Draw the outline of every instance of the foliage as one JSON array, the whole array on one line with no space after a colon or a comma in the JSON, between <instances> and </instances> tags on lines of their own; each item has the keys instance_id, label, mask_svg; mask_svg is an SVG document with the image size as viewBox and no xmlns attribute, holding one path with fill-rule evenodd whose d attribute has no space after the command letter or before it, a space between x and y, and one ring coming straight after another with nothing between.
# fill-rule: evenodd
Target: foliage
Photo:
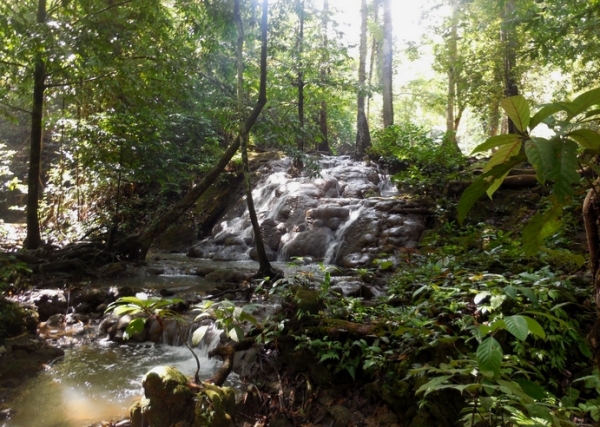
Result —
<instances>
[{"instance_id":1,"label":"foliage","mask_svg":"<svg viewBox=\"0 0 600 427\"><path fill-rule=\"evenodd\" d=\"M196 316L194 322L209 318L214 319L218 328L223 330L229 338L236 342L240 342L244 338L245 334L242 328L243 323L247 321L255 325L259 323L249 312L254 308L251 304L244 307L236 306L232 301L224 300L219 302L207 301L193 308L202 312ZM205 335L208 330L208 326L201 326L194 331L192 338L193 345L198 345Z\"/></svg>"},{"instance_id":2,"label":"foliage","mask_svg":"<svg viewBox=\"0 0 600 427\"><path fill-rule=\"evenodd\" d=\"M600 104L600 89L595 89L582 94L570 102L557 102L540 106L535 114L531 115L528 101L520 95L502 100L502 107L515 124L518 133L492 137L474 149L473 154L492 149L496 150L484 168L484 173L465 190L458 205L458 220L462 223L475 202L485 193L492 197L512 168L526 160L535 168L538 181L543 185L552 182L552 190L548 200L551 206L543 212L537 213L523 230L524 249L526 254L531 255L537 251L547 238L555 234L561 226L561 216L565 207L571 202L574 193L573 185L579 182L578 168L580 164L588 165L593 171L596 167L591 159L591 155L596 154L600 148L600 135L589 126L600 118L600 110L592 108ZM547 125L554 133L550 139L533 136L532 131L542 123Z\"/></svg>"},{"instance_id":3,"label":"foliage","mask_svg":"<svg viewBox=\"0 0 600 427\"><path fill-rule=\"evenodd\" d=\"M399 185L417 192L436 190L440 193L446 180L450 179L452 174L459 170L465 161L452 145L442 140L437 140L431 137L430 132L419 126L408 122L398 125L393 125L381 130L374 132L370 157L378 160L395 173L392 179Z\"/></svg>"}]
</instances>

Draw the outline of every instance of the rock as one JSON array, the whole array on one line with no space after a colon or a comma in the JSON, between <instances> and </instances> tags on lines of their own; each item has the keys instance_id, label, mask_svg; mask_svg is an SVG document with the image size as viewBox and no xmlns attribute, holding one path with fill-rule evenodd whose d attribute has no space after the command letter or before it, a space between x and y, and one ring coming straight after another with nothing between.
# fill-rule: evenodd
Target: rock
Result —
<instances>
[{"instance_id":1,"label":"rock","mask_svg":"<svg viewBox=\"0 0 600 427\"><path fill-rule=\"evenodd\" d=\"M30 299L36 307L41 321L45 321L52 315L65 313L67 308L67 301L64 292L61 290L53 290L48 289L36 291L32 294Z\"/></svg>"},{"instance_id":2,"label":"rock","mask_svg":"<svg viewBox=\"0 0 600 427\"><path fill-rule=\"evenodd\" d=\"M144 376L142 383L144 390L144 397L130 408L130 416L133 426L156 427L169 427L181 421L189 421L193 420L194 402L194 395L187 385L188 379L174 367L161 366L153 369Z\"/></svg>"},{"instance_id":3,"label":"rock","mask_svg":"<svg viewBox=\"0 0 600 427\"><path fill-rule=\"evenodd\" d=\"M293 257L310 256L321 259L325 257L330 244L333 238L333 232L327 227L314 228L300 233L296 233L284 246L282 250L286 255L287 260Z\"/></svg>"},{"instance_id":4,"label":"rock","mask_svg":"<svg viewBox=\"0 0 600 427\"><path fill-rule=\"evenodd\" d=\"M347 427L351 425L353 421L353 416L351 411L347 408L343 406L339 405L335 405L327 409L329 413L335 421L334 426L332 427Z\"/></svg>"}]
</instances>

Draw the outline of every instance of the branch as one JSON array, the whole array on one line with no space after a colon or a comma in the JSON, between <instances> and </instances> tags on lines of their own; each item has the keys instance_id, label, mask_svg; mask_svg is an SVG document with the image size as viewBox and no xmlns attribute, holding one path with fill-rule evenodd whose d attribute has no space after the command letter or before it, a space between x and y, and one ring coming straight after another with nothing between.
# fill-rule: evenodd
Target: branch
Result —
<instances>
[{"instance_id":1,"label":"branch","mask_svg":"<svg viewBox=\"0 0 600 427\"><path fill-rule=\"evenodd\" d=\"M96 15L98 15L107 11L113 8L125 5L134 1L132 0L125 0L125 1L107 6L107 7L96 12L90 13L90 14L78 19L74 21L71 25L73 25L84 19L86 19Z\"/></svg>"},{"instance_id":2,"label":"branch","mask_svg":"<svg viewBox=\"0 0 600 427\"><path fill-rule=\"evenodd\" d=\"M44 86L47 88L70 86L78 84L90 82L113 76L116 73L112 72L101 76L98 76L83 80L72 82L57 83L47 84Z\"/></svg>"},{"instance_id":3,"label":"branch","mask_svg":"<svg viewBox=\"0 0 600 427\"><path fill-rule=\"evenodd\" d=\"M0 101L0 105L2 105L9 108L13 110L31 115L32 113L31 111L20 108Z\"/></svg>"},{"instance_id":4,"label":"branch","mask_svg":"<svg viewBox=\"0 0 600 427\"><path fill-rule=\"evenodd\" d=\"M3 64L8 65L15 66L23 68L26 68L26 65L14 62L8 61L0 60L0 63Z\"/></svg>"}]
</instances>

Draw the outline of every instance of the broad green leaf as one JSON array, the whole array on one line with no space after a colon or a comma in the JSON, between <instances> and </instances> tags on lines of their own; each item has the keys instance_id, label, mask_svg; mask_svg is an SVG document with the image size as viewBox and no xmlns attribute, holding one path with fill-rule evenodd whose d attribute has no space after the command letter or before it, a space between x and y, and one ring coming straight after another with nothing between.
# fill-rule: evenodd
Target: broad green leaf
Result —
<instances>
[{"instance_id":1,"label":"broad green leaf","mask_svg":"<svg viewBox=\"0 0 600 427\"><path fill-rule=\"evenodd\" d=\"M554 151L554 162L553 166L549 171L546 178L554 181L553 192L561 202L565 202L567 198L573 194L573 190L572 185L581 179L577 171L578 166L577 157L577 145L575 142L568 140L563 141L557 138L550 140L553 145Z\"/></svg>"},{"instance_id":2,"label":"broad green leaf","mask_svg":"<svg viewBox=\"0 0 600 427\"><path fill-rule=\"evenodd\" d=\"M537 336L545 340L546 336L546 335L544 330L542 326L534 319L528 316L519 316L522 317L527 323L527 325L528 331Z\"/></svg>"},{"instance_id":3,"label":"broad green leaf","mask_svg":"<svg viewBox=\"0 0 600 427\"><path fill-rule=\"evenodd\" d=\"M463 223L466 216L478 199L484 194L491 184L489 179L495 179L505 174L517 164L521 162L525 159L525 155L520 154L511 158L510 158L508 162L495 166L488 171L479 176L462 194L457 207L459 225Z\"/></svg>"},{"instance_id":4,"label":"broad green leaf","mask_svg":"<svg viewBox=\"0 0 600 427\"><path fill-rule=\"evenodd\" d=\"M240 342L244 337L244 333L242 329L238 326L236 325L234 326L228 330L227 334L232 340L236 342Z\"/></svg>"},{"instance_id":5,"label":"broad green leaf","mask_svg":"<svg viewBox=\"0 0 600 427\"><path fill-rule=\"evenodd\" d=\"M600 134L590 129L578 129L569 133L568 137L580 144L583 148L595 150L600 148Z\"/></svg>"},{"instance_id":6,"label":"broad green leaf","mask_svg":"<svg viewBox=\"0 0 600 427\"><path fill-rule=\"evenodd\" d=\"M529 301L536 305L538 304L538 299L535 293L531 288L524 287L520 287L518 288L523 295L529 299Z\"/></svg>"},{"instance_id":7,"label":"broad green leaf","mask_svg":"<svg viewBox=\"0 0 600 427\"><path fill-rule=\"evenodd\" d=\"M508 285L510 286L506 286L504 289L505 294L509 296L511 299L515 299L517 297L517 293L516 289L512 286Z\"/></svg>"},{"instance_id":8,"label":"broad green leaf","mask_svg":"<svg viewBox=\"0 0 600 427\"><path fill-rule=\"evenodd\" d=\"M490 300L490 304L491 308L495 310L496 309L500 307L506 298L506 295L493 295Z\"/></svg>"},{"instance_id":9,"label":"broad green leaf","mask_svg":"<svg viewBox=\"0 0 600 427\"><path fill-rule=\"evenodd\" d=\"M528 223L523 229L522 234L522 242L524 251L527 256L532 256L543 246L545 239L555 234L560 229L561 223L560 217L563 209L559 204L555 203L545 212L537 213Z\"/></svg>"},{"instance_id":10,"label":"broad green leaf","mask_svg":"<svg viewBox=\"0 0 600 427\"><path fill-rule=\"evenodd\" d=\"M521 95L516 95L502 100L500 104L520 132L525 133L530 121L530 111L528 101Z\"/></svg>"},{"instance_id":11,"label":"broad green leaf","mask_svg":"<svg viewBox=\"0 0 600 427\"><path fill-rule=\"evenodd\" d=\"M435 377L417 389L416 394L421 394L419 393L425 392L425 396L431 392L434 391L442 384L452 377L451 375L442 375L444 376Z\"/></svg>"},{"instance_id":12,"label":"broad green leaf","mask_svg":"<svg viewBox=\"0 0 600 427\"><path fill-rule=\"evenodd\" d=\"M114 315L119 317L124 315L125 314L129 314L139 312L141 311L140 307L133 305L128 304L126 305L120 305L115 307L113 311Z\"/></svg>"},{"instance_id":13,"label":"broad green leaf","mask_svg":"<svg viewBox=\"0 0 600 427\"><path fill-rule=\"evenodd\" d=\"M544 426L552 426L552 422L553 420L552 415L548 409L545 406L533 403L534 404L529 404L525 406L529 415L532 419L543 420L547 422L538 424Z\"/></svg>"},{"instance_id":14,"label":"broad green leaf","mask_svg":"<svg viewBox=\"0 0 600 427\"><path fill-rule=\"evenodd\" d=\"M572 117L580 114L591 107L596 105L600 105L600 88L595 88L584 93L575 98L571 103L577 107L572 111Z\"/></svg>"},{"instance_id":15,"label":"broad green leaf","mask_svg":"<svg viewBox=\"0 0 600 427\"><path fill-rule=\"evenodd\" d=\"M487 337L478 347L476 353L476 357L480 371L483 373L492 373L494 377L499 377L503 354L501 347L497 340L492 337Z\"/></svg>"},{"instance_id":16,"label":"broad green leaf","mask_svg":"<svg viewBox=\"0 0 600 427\"><path fill-rule=\"evenodd\" d=\"M554 103L552 104L548 104L543 106L531 119L529 125L531 130L533 129L542 122L548 117L560 111L565 110L564 106L559 103Z\"/></svg>"},{"instance_id":17,"label":"broad green leaf","mask_svg":"<svg viewBox=\"0 0 600 427\"><path fill-rule=\"evenodd\" d=\"M239 316L239 321L244 322L242 321L247 321L255 325L258 323L257 319L246 311L242 311L242 312Z\"/></svg>"},{"instance_id":18,"label":"broad green leaf","mask_svg":"<svg viewBox=\"0 0 600 427\"><path fill-rule=\"evenodd\" d=\"M209 328L207 325L205 325L198 328L193 332L192 337L192 345L194 346L198 346L206 334Z\"/></svg>"},{"instance_id":19,"label":"broad green leaf","mask_svg":"<svg viewBox=\"0 0 600 427\"><path fill-rule=\"evenodd\" d=\"M512 143L501 146L484 167L484 172L490 171L494 166L507 163L510 158L519 154L522 144L521 139L512 141ZM508 174L508 171L502 175L492 180L492 181L486 192L491 199L494 193L500 186L505 178Z\"/></svg>"},{"instance_id":20,"label":"broad green leaf","mask_svg":"<svg viewBox=\"0 0 600 427\"><path fill-rule=\"evenodd\" d=\"M501 387L501 389L509 394L512 394L520 397L525 401L523 402L531 404L535 403L534 399L532 398L523 391L518 383L513 381L507 381L502 379L498 379L497 382Z\"/></svg>"},{"instance_id":21,"label":"broad green leaf","mask_svg":"<svg viewBox=\"0 0 600 427\"><path fill-rule=\"evenodd\" d=\"M142 332L144 330L145 322L145 318L136 318L131 321L128 325L123 336L124 339L129 339L135 335Z\"/></svg>"},{"instance_id":22,"label":"broad green leaf","mask_svg":"<svg viewBox=\"0 0 600 427\"><path fill-rule=\"evenodd\" d=\"M591 350L585 341L580 341L579 344L579 349L582 354L586 357L587 357L591 359L593 356Z\"/></svg>"},{"instance_id":23,"label":"broad green leaf","mask_svg":"<svg viewBox=\"0 0 600 427\"><path fill-rule=\"evenodd\" d=\"M518 315L514 315L503 318L506 325L506 329L514 336L518 339L522 341L526 339L529 332L528 324L525 318Z\"/></svg>"},{"instance_id":24,"label":"broad green leaf","mask_svg":"<svg viewBox=\"0 0 600 427\"><path fill-rule=\"evenodd\" d=\"M486 151L496 147L502 146L508 144L513 144L521 140L522 136L514 134L504 134L495 136L488 139L484 142L476 147L471 154L473 154Z\"/></svg>"},{"instance_id":25,"label":"broad green leaf","mask_svg":"<svg viewBox=\"0 0 600 427\"><path fill-rule=\"evenodd\" d=\"M524 379L517 379L516 381L519 385L522 390L529 396L537 400L543 400L546 396L546 392L543 387L536 383L523 378Z\"/></svg>"},{"instance_id":26,"label":"broad green leaf","mask_svg":"<svg viewBox=\"0 0 600 427\"><path fill-rule=\"evenodd\" d=\"M554 166L555 160L555 148L553 143L546 139L536 137L525 142L525 150L528 160L533 166L536 171L537 180L543 185L547 179L547 175Z\"/></svg>"}]
</instances>

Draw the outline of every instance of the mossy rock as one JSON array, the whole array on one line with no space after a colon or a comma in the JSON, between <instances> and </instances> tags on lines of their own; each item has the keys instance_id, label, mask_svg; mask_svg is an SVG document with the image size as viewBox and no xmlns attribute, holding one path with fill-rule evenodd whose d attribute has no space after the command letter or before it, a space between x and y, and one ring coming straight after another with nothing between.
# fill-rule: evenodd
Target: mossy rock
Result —
<instances>
[{"instance_id":1,"label":"mossy rock","mask_svg":"<svg viewBox=\"0 0 600 427\"><path fill-rule=\"evenodd\" d=\"M221 387L208 383L203 383L203 388L199 393L199 398L197 401L195 411L194 427L233 427L233 415L235 411L235 395L233 389L226 387Z\"/></svg>"},{"instance_id":2,"label":"mossy rock","mask_svg":"<svg viewBox=\"0 0 600 427\"><path fill-rule=\"evenodd\" d=\"M192 419L194 404L194 394L188 386L188 378L172 366L161 366L153 369L143 377L144 397L130 408L130 416L134 426L169 427L179 422Z\"/></svg>"},{"instance_id":3,"label":"mossy rock","mask_svg":"<svg viewBox=\"0 0 600 427\"><path fill-rule=\"evenodd\" d=\"M316 314L323 308L323 304L322 300L318 291L309 289L302 287L297 287L294 291L294 296L293 298L296 304L298 311L305 313L312 314Z\"/></svg>"}]
</instances>

